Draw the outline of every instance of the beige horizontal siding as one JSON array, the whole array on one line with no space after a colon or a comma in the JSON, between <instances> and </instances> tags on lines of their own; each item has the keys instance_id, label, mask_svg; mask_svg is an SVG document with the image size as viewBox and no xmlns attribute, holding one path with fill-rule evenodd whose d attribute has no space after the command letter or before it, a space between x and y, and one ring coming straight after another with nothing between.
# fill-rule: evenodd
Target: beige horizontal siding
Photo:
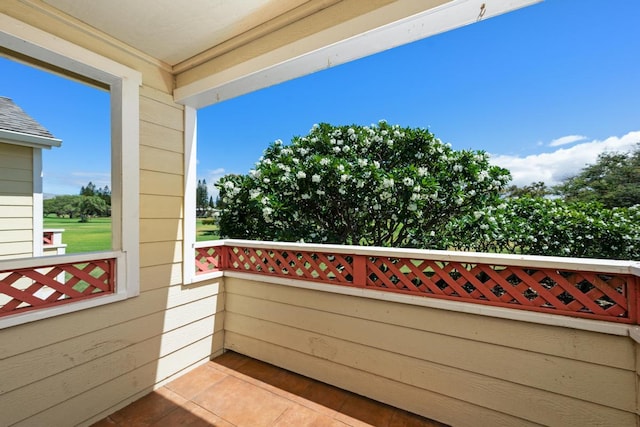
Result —
<instances>
[{"instance_id":1,"label":"beige horizontal siding","mask_svg":"<svg viewBox=\"0 0 640 427\"><path fill-rule=\"evenodd\" d=\"M65 341L84 334L90 334L99 330L123 323L128 323L152 314L166 311L176 307L192 304L200 300L221 294L221 282L214 281L206 284L191 288L183 289L179 286L165 287L144 292L138 297L129 299L125 301L67 314L42 321L28 323L0 331L1 336L7 340L4 345L0 347L0 360ZM223 310L223 300L216 300L216 307L211 307L212 313ZM4 372L4 367L0 366L0 372ZM169 323L166 327L172 329Z\"/></svg>"},{"instance_id":2,"label":"beige horizontal siding","mask_svg":"<svg viewBox=\"0 0 640 427\"><path fill-rule=\"evenodd\" d=\"M140 146L140 167L144 170L160 172L179 175L183 173L183 155L174 151L170 151L146 146Z\"/></svg>"},{"instance_id":3,"label":"beige horizontal siding","mask_svg":"<svg viewBox=\"0 0 640 427\"><path fill-rule=\"evenodd\" d=\"M190 345L137 368L127 373L96 387L92 392L99 396L118 397L123 397L122 401L110 407L104 406L108 399L98 400L85 393L72 397L57 405L48 409L25 421L15 426L29 427L33 425L68 425L69 419L69 413L77 413L88 417L78 424L90 425L150 392L160 384L166 383L200 364L209 360L209 356L198 359L198 355L205 353L213 348L222 348L222 332L195 342ZM136 394L129 396L130 390L139 390ZM90 413L98 415L86 416Z\"/></svg>"},{"instance_id":4,"label":"beige horizontal siding","mask_svg":"<svg viewBox=\"0 0 640 427\"><path fill-rule=\"evenodd\" d=\"M140 170L140 190L142 195L175 196L181 197L183 193L183 178L181 175L169 174L147 170Z\"/></svg>"},{"instance_id":5,"label":"beige horizontal siding","mask_svg":"<svg viewBox=\"0 0 640 427\"><path fill-rule=\"evenodd\" d=\"M29 147L3 143L0 142L0 170L10 170L14 172L18 170L32 170L33 166L33 149Z\"/></svg>"},{"instance_id":6,"label":"beige horizontal siding","mask_svg":"<svg viewBox=\"0 0 640 427\"><path fill-rule=\"evenodd\" d=\"M13 195L26 195L33 194L33 186L31 181L8 181L0 181L0 194Z\"/></svg>"},{"instance_id":7,"label":"beige horizontal siding","mask_svg":"<svg viewBox=\"0 0 640 427\"><path fill-rule=\"evenodd\" d=\"M170 104L160 101L155 97L149 97L142 95L140 101L140 118L142 122L153 123L157 125L177 131L182 132L184 127L183 107L177 104ZM141 140L141 145L156 146L151 140Z\"/></svg>"},{"instance_id":8,"label":"beige horizontal siding","mask_svg":"<svg viewBox=\"0 0 640 427\"><path fill-rule=\"evenodd\" d=\"M24 258L28 258L32 257L33 253L32 251L28 251L30 252L12 254L8 255L0 255L0 260L6 260Z\"/></svg>"},{"instance_id":9,"label":"beige horizontal siding","mask_svg":"<svg viewBox=\"0 0 640 427\"><path fill-rule=\"evenodd\" d=\"M140 246L140 266L143 267L156 266L164 264L168 264L182 261L182 242L171 242L158 242L142 243Z\"/></svg>"},{"instance_id":10,"label":"beige horizontal siding","mask_svg":"<svg viewBox=\"0 0 640 427\"><path fill-rule=\"evenodd\" d=\"M32 230L15 230L9 229L11 230L0 230L0 243L17 242L23 242L28 241L30 242L33 237L33 233Z\"/></svg>"},{"instance_id":11,"label":"beige horizontal siding","mask_svg":"<svg viewBox=\"0 0 640 427\"><path fill-rule=\"evenodd\" d=\"M91 334L80 335L39 348L12 356L3 361L3 373L2 391L6 393L15 389L89 362L94 358L96 354L105 355L117 352L138 343L158 336L173 330L180 329L207 319L212 322L211 316L219 305L218 299L220 295L214 295L162 311L158 311L130 321L117 324L98 330ZM22 369L23 365L32 366L40 366L40 368L28 371ZM160 331L154 329L153 325L164 325L164 329ZM213 333L213 329L209 327L209 335Z\"/></svg>"},{"instance_id":12,"label":"beige horizontal siding","mask_svg":"<svg viewBox=\"0 0 640 427\"><path fill-rule=\"evenodd\" d=\"M0 230L32 230L32 217L26 218L0 218Z\"/></svg>"},{"instance_id":13,"label":"beige horizontal siding","mask_svg":"<svg viewBox=\"0 0 640 427\"><path fill-rule=\"evenodd\" d=\"M553 328L554 333L549 335L549 326L523 322L506 322L502 319L488 316L480 316L444 310L428 309L422 307L361 298L350 299L348 304L337 304L335 299L340 297L328 292L316 292L299 289L299 292L313 292L312 300L301 299L298 293L294 293L281 286L270 287L262 286L253 288L252 287L236 288L235 293L277 302L316 309L322 311L349 316L355 311L361 319L390 323L409 328L417 328L429 332L439 333L507 347L511 347L598 364L633 370L635 365L634 350L634 342L630 340L621 340L616 336L567 328ZM239 279L224 278L229 284ZM606 348L608 351L594 351L594 348ZM419 317L419 322L414 321Z\"/></svg>"},{"instance_id":14,"label":"beige horizontal siding","mask_svg":"<svg viewBox=\"0 0 640 427\"><path fill-rule=\"evenodd\" d=\"M177 286L182 284L182 263L174 263L172 264L163 264L154 266L144 267L140 269L140 283L145 285L142 291L147 291L172 286Z\"/></svg>"},{"instance_id":15,"label":"beige horizontal siding","mask_svg":"<svg viewBox=\"0 0 640 427\"><path fill-rule=\"evenodd\" d=\"M182 220L170 219L141 219L140 238L141 243L171 241L175 241L182 240L183 236L183 225Z\"/></svg>"},{"instance_id":16,"label":"beige horizontal siding","mask_svg":"<svg viewBox=\"0 0 640 427\"><path fill-rule=\"evenodd\" d=\"M614 349L605 346L613 341L609 335L571 331L568 337L566 329L458 313L295 288L226 278L225 347L238 351L409 410L416 410L411 398L416 389L447 401L456 400L456 406L467 405L466 414L450 413L444 415L429 407L420 410L421 414L454 425L521 425L528 423L547 425L635 425L636 392L635 347L628 337L614 337L618 342ZM582 344L583 348L554 347L553 343L572 337L573 344ZM477 424L474 414L480 407L487 420L496 419L488 424ZM548 342L540 350L527 341L528 336L537 341L546 336ZM593 357L598 363L579 360L581 351L600 354ZM403 394L390 398L387 388L406 390ZM483 335L495 335L489 343L473 332L484 329ZM307 368L309 358L320 360L317 368ZM612 357L614 363L607 363L607 357L616 350L623 352ZM370 386L374 376L381 388ZM512 339L513 333L519 333L519 339Z\"/></svg>"},{"instance_id":17,"label":"beige horizontal siding","mask_svg":"<svg viewBox=\"0 0 640 427\"><path fill-rule=\"evenodd\" d=\"M12 195L14 196L3 195L1 198L3 206L31 206L33 202L33 194L31 193L26 195Z\"/></svg>"},{"instance_id":18,"label":"beige horizontal siding","mask_svg":"<svg viewBox=\"0 0 640 427\"><path fill-rule=\"evenodd\" d=\"M0 168L0 181L10 181L27 182L31 182L33 178L32 168L18 169L14 167L6 167Z\"/></svg>"},{"instance_id":19,"label":"beige horizontal siding","mask_svg":"<svg viewBox=\"0 0 640 427\"><path fill-rule=\"evenodd\" d=\"M146 143L148 141L153 143L153 147L179 153L183 153L184 149L183 138L182 132L177 130L172 129L150 122L142 121L140 124L140 132L144 137Z\"/></svg>"},{"instance_id":20,"label":"beige horizontal siding","mask_svg":"<svg viewBox=\"0 0 640 427\"><path fill-rule=\"evenodd\" d=\"M96 401L104 410L151 386L200 360L210 358L214 334L222 334L223 306L217 283L185 291L176 286L146 292L131 300L67 315L75 318L64 322L62 318L54 318L55 322L43 321L39 328L34 328L35 324L19 326L6 331L3 342L11 342L13 337L24 336L25 331L33 329L43 335L27 337L21 346L13 346L13 355L4 359L0 365L0 374L5 379L2 384L3 399L0 399L0 425L6 425L24 419L27 426L37 421L28 417L46 410L58 411L57 405L65 405L67 400ZM158 367L162 359L180 350L187 355L179 360L173 359L162 374L158 372L147 378L138 378L138 387L123 391L114 402L95 394L94 388L122 377L133 375L138 368L148 364ZM73 412L76 422L96 415L84 407ZM192 345L201 340L209 341L208 348ZM30 403L28 399L36 399L37 403ZM51 323L51 331L46 323Z\"/></svg>"},{"instance_id":21,"label":"beige horizontal siding","mask_svg":"<svg viewBox=\"0 0 640 427\"><path fill-rule=\"evenodd\" d=\"M225 331L225 347L244 354L259 354L260 359L265 361L337 386L346 389L354 390L358 393L418 414L428 414L434 420L450 420L454 413L456 423L452 426L497 426L511 426L532 427L541 425L480 407L437 393L415 387L396 381L392 381L371 373L355 369L305 353L293 352L287 348L254 338ZM368 390L365 394L361 390Z\"/></svg>"},{"instance_id":22,"label":"beige horizontal siding","mask_svg":"<svg viewBox=\"0 0 640 427\"><path fill-rule=\"evenodd\" d=\"M29 218L33 217L33 206L20 206L10 205L8 206L4 205L0 205L0 218L23 218L27 217ZM0 197L0 203L2 203L2 197Z\"/></svg>"},{"instance_id":23,"label":"beige horizontal siding","mask_svg":"<svg viewBox=\"0 0 640 427\"><path fill-rule=\"evenodd\" d=\"M214 316L184 327L183 330L175 330L134 344L124 349L99 358L94 358L90 361L73 369L57 374L31 385L26 386L6 394L0 402L0 420L5 426L24 420L26 425L34 425L35 419L26 419L25 414L39 414L46 409L53 408L56 413L60 410L56 406L110 381L122 375L126 375L144 365L151 364L157 369L147 380L145 386L153 385L152 380L158 382L209 354L211 347L214 323ZM95 412L76 406L74 413L65 415L67 420L73 419L73 424L93 416ZM174 360L164 373L159 365L163 363L162 358L184 349L182 356L184 360ZM51 423L50 414L42 414L37 419L44 416ZM104 407L112 406L104 403ZM202 342L199 348L197 342ZM2 402L12 402L10 405Z\"/></svg>"},{"instance_id":24,"label":"beige horizontal siding","mask_svg":"<svg viewBox=\"0 0 640 427\"><path fill-rule=\"evenodd\" d=\"M0 242L0 254L6 255L22 254L32 252L33 244L30 240L26 242L12 242L6 243Z\"/></svg>"},{"instance_id":25,"label":"beige horizontal siding","mask_svg":"<svg viewBox=\"0 0 640 427\"><path fill-rule=\"evenodd\" d=\"M140 198L140 217L143 219L181 218L183 216L182 205L182 197L150 194L143 194Z\"/></svg>"}]
</instances>

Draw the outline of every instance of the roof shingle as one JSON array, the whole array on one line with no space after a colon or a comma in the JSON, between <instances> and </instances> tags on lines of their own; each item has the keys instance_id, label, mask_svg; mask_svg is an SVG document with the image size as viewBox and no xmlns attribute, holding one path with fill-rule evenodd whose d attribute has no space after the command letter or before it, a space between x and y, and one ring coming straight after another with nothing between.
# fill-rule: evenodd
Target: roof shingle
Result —
<instances>
[{"instance_id":1,"label":"roof shingle","mask_svg":"<svg viewBox=\"0 0 640 427\"><path fill-rule=\"evenodd\" d=\"M6 130L19 133L41 137L55 139L55 138L50 132L34 119L25 112L11 99L6 97L0 96L0 130Z\"/></svg>"}]
</instances>

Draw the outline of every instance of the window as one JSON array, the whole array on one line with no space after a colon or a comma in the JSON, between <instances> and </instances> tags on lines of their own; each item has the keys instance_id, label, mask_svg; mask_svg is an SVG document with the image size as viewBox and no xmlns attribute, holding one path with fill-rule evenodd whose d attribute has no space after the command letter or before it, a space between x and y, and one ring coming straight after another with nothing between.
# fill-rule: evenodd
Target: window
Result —
<instances>
[{"instance_id":1,"label":"window","mask_svg":"<svg viewBox=\"0 0 640 427\"><path fill-rule=\"evenodd\" d=\"M90 280L89 275L109 276L108 287L91 289L92 284L88 283L89 291L76 287L67 294L49 288L44 296L36 294L43 285L36 285L33 294L37 299L28 298L21 302L14 300L8 304L0 302L0 327L6 327L121 300L138 294L139 196L138 170L139 166L138 140L139 136L139 87L142 78L138 72L73 44L57 38L4 15L0 15L0 54L55 72L108 89L110 95L111 133L111 157L112 237L111 250L98 253L6 260L0 260L1 281L13 273L14 280L19 274L31 281L34 275L40 274L53 285L56 274L77 274L73 279L78 281L81 288ZM7 283L0 283L0 296L15 293ZM103 295L93 298L94 293ZM50 269L54 264L57 270Z\"/></svg>"}]
</instances>

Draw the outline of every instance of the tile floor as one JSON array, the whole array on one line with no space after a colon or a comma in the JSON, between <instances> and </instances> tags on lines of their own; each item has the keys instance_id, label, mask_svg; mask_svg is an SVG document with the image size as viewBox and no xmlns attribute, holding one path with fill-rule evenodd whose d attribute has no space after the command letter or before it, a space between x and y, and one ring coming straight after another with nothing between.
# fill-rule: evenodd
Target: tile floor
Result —
<instances>
[{"instance_id":1,"label":"tile floor","mask_svg":"<svg viewBox=\"0 0 640 427\"><path fill-rule=\"evenodd\" d=\"M121 426L188 426L192 427L219 426L223 427L234 426L258 427L263 426L337 426L371 426L410 427L417 426L440 427L445 425L308 378L233 352L227 353L179 378L98 422L92 427Z\"/></svg>"}]
</instances>

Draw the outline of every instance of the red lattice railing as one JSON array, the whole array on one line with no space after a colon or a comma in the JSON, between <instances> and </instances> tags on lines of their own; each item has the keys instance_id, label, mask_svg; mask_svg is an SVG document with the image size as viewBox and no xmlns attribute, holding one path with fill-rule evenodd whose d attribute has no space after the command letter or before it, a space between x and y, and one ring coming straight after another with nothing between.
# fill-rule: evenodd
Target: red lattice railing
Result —
<instances>
[{"instance_id":1,"label":"red lattice railing","mask_svg":"<svg viewBox=\"0 0 640 427\"><path fill-rule=\"evenodd\" d=\"M50 231L44 231L43 234L43 244L46 245L52 245L54 237L53 238L54 233Z\"/></svg>"},{"instance_id":2,"label":"red lattice railing","mask_svg":"<svg viewBox=\"0 0 640 427\"><path fill-rule=\"evenodd\" d=\"M196 248L196 262L198 274L216 271L234 271L312 281L441 299L616 322L639 324L637 287L640 281L636 275L565 268L559 262L557 267L527 266L523 259L522 265L505 265L498 262L487 263L450 261L451 257L440 259L426 259L338 253L307 250L271 248L228 245Z\"/></svg>"},{"instance_id":3,"label":"red lattice railing","mask_svg":"<svg viewBox=\"0 0 640 427\"><path fill-rule=\"evenodd\" d=\"M54 306L113 293L115 289L116 267L116 258L108 258L63 264L48 265L0 271L0 317L32 310Z\"/></svg>"}]
</instances>

